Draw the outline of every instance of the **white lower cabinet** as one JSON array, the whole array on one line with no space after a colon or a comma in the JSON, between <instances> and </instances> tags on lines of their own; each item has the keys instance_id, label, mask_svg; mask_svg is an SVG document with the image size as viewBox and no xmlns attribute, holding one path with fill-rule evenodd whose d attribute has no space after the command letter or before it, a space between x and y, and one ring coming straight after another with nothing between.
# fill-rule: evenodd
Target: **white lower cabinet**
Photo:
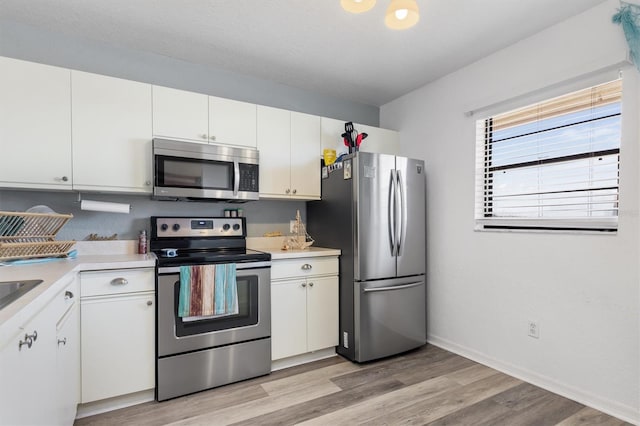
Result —
<instances>
[{"instance_id":1,"label":"white lower cabinet","mask_svg":"<svg viewBox=\"0 0 640 426\"><path fill-rule=\"evenodd\" d=\"M272 360L276 360L332 347L338 345L338 257L307 258L276 260L272 261Z\"/></svg>"},{"instance_id":2,"label":"white lower cabinet","mask_svg":"<svg viewBox=\"0 0 640 426\"><path fill-rule=\"evenodd\" d=\"M153 268L114 270L81 273L82 292L81 305L81 355L82 375L81 402L86 403L145 390L152 389L155 385L154 365L155 347L155 285Z\"/></svg>"},{"instance_id":3,"label":"white lower cabinet","mask_svg":"<svg viewBox=\"0 0 640 426\"><path fill-rule=\"evenodd\" d=\"M43 309L23 325L16 328L15 336L0 350L0 425L60 424L65 425L73 424L78 400L78 392L79 364L76 350L78 341L77 280L73 280ZM59 339L65 337L69 346L63 351Z\"/></svg>"}]
</instances>

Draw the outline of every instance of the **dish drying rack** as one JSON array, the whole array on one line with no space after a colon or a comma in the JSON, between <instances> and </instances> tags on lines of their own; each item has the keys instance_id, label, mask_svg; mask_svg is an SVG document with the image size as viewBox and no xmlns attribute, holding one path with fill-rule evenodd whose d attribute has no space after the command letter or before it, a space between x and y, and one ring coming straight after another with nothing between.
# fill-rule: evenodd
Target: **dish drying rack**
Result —
<instances>
[{"instance_id":1,"label":"dish drying rack","mask_svg":"<svg viewBox=\"0 0 640 426\"><path fill-rule=\"evenodd\" d=\"M0 211L0 261L7 260L47 257L65 256L76 241L55 241L56 235L59 231L73 215L69 214L45 213L10 212Z\"/></svg>"}]
</instances>

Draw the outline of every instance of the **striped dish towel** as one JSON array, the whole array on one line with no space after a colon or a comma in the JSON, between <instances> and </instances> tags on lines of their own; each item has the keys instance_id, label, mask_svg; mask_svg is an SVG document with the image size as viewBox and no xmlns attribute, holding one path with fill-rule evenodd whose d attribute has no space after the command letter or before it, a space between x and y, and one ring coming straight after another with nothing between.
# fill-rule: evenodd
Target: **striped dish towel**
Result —
<instances>
[{"instance_id":1,"label":"striped dish towel","mask_svg":"<svg viewBox=\"0 0 640 426\"><path fill-rule=\"evenodd\" d=\"M178 314L184 321L204 319L208 317L225 316L238 314L237 286L236 277L236 264L217 264L215 265L180 266L180 286L178 310Z\"/></svg>"}]
</instances>

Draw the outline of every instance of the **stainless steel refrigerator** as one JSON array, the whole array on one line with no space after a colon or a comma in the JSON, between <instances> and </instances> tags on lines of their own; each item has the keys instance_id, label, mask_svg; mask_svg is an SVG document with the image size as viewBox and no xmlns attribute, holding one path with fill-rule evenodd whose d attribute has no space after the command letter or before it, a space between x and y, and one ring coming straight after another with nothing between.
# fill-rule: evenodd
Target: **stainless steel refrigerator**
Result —
<instances>
[{"instance_id":1,"label":"stainless steel refrigerator","mask_svg":"<svg viewBox=\"0 0 640 426\"><path fill-rule=\"evenodd\" d=\"M322 188L322 200L307 203L307 230L319 246L341 249L340 266L340 331L338 353L354 361L361 362L377 359L410 350L426 343L425 250L425 173L423 161L390 155L359 152L345 157L342 162L323 169Z\"/></svg>"}]
</instances>

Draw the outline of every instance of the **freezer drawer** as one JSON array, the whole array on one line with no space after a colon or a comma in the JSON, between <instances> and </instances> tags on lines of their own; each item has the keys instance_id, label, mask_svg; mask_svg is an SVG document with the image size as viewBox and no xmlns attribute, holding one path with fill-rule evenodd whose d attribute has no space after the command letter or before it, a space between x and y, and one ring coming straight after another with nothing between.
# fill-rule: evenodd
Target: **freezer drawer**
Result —
<instances>
[{"instance_id":1,"label":"freezer drawer","mask_svg":"<svg viewBox=\"0 0 640 426\"><path fill-rule=\"evenodd\" d=\"M370 282L356 282L354 286L355 310L355 361L362 362L372 360L400 353L421 346L426 343L426 308L424 275L405 278L385 280Z\"/></svg>"}]
</instances>

